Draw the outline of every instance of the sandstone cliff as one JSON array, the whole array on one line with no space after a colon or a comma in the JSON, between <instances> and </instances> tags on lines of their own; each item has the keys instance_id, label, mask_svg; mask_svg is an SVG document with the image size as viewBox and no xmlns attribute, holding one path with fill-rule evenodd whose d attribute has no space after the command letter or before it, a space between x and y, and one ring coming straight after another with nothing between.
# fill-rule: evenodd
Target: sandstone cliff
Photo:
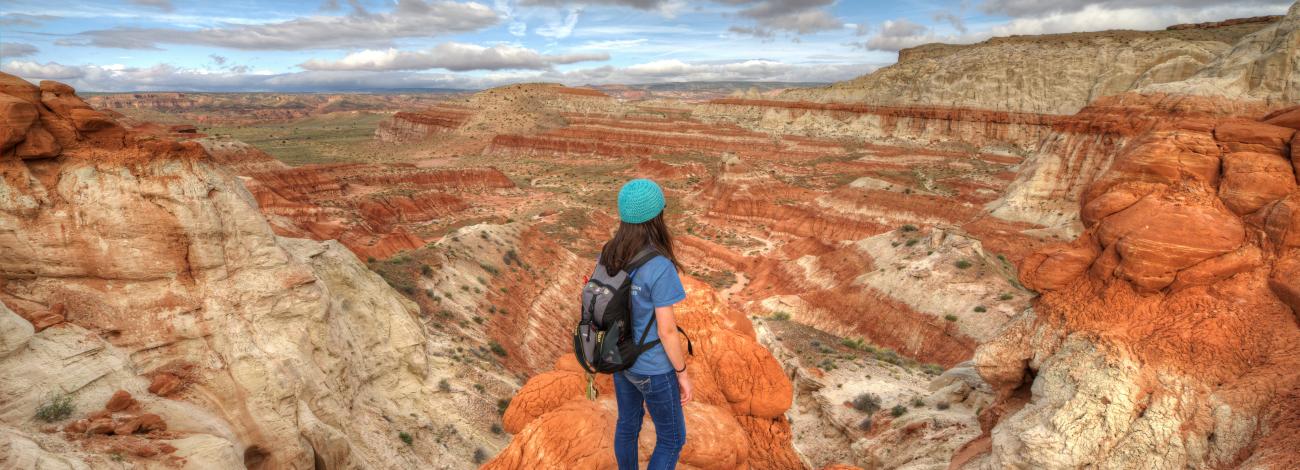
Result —
<instances>
[{"instance_id":1,"label":"sandstone cliff","mask_svg":"<svg viewBox=\"0 0 1300 470\"><path fill-rule=\"evenodd\" d=\"M1295 468L1297 456L1295 391L1300 389L1297 278L1296 202L1295 129L1239 118L1207 117L1205 112L1165 117L1117 156L1114 165L1083 192L1080 215L1086 231L1072 243L1048 248L1027 258L1020 269L1023 283L1044 293L1035 308L1022 314L996 339L980 347L974 356L981 375L998 390L999 402L984 411L985 437L967 447L978 457L953 464L997 468Z\"/></svg>"},{"instance_id":2,"label":"sandstone cliff","mask_svg":"<svg viewBox=\"0 0 1300 470\"><path fill-rule=\"evenodd\" d=\"M76 97L68 86L44 81L39 88L10 75L0 75L0 176L0 293L3 345L0 418L2 466L96 468L187 464L201 468L397 468L471 465L474 447L496 439L462 427L464 417L446 410L473 410L457 391L468 386L452 377L449 391L440 390L438 371L415 307L338 243L279 238L258 210L253 196L197 143L179 143L132 134ZM166 431L82 438L94 430L63 426L100 407L120 388L139 398L139 407L167 422ZM72 412L46 426L33 417L40 405L63 394L71 396ZM167 443L134 453L142 439ZM398 433L410 436L419 445L407 446Z\"/></svg>"},{"instance_id":3,"label":"sandstone cliff","mask_svg":"<svg viewBox=\"0 0 1300 470\"><path fill-rule=\"evenodd\" d=\"M1271 27L1272 17L1261 21L1159 31L1112 31L1032 36L999 37L968 46L929 46L917 50L900 52L900 62L862 77L820 88L791 90L782 94L782 99L825 102L858 102L876 105L928 105L1053 114L1072 114L1097 98L1151 85L1180 81L1194 76L1232 50L1235 44L1246 35Z\"/></svg>"},{"instance_id":4,"label":"sandstone cliff","mask_svg":"<svg viewBox=\"0 0 1300 470\"><path fill-rule=\"evenodd\" d=\"M677 306L678 321L695 343L696 355L686 359L695 385L695 400L684 408L689 430L679 469L787 469L806 468L790 445L790 427L784 416L791 403L792 386L771 354L757 342L748 319L723 303L705 284L686 278L687 300ZM600 398L594 401L586 399L584 373L570 354L560 358L555 370L535 376L520 390L504 416L506 430L516 435L509 446L483 468L497 470L544 468L605 469L615 467L612 446L613 427L617 416L610 376L601 376L597 386ZM640 456L647 461L654 444L653 426L648 418L641 436Z\"/></svg>"}]
</instances>

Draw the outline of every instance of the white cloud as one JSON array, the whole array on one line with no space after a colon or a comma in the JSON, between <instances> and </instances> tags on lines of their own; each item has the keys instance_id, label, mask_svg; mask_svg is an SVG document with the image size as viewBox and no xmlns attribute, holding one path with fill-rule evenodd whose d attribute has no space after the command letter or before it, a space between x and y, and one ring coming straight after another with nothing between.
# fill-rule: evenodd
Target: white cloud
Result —
<instances>
[{"instance_id":1,"label":"white cloud","mask_svg":"<svg viewBox=\"0 0 1300 470\"><path fill-rule=\"evenodd\" d=\"M557 22L553 22L545 26L536 28L534 31L537 35L554 39L563 39L572 35L573 31L577 24L582 12L582 8L574 8L569 11L563 21Z\"/></svg>"},{"instance_id":2,"label":"white cloud","mask_svg":"<svg viewBox=\"0 0 1300 470\"><path fill-rule=\"evenodd\" d=\"M361 46L385 46L398 38L434 36L444 34L475 31L497 23L500 19L495 11L479 3L457 3L448 1L398 0L390 13L367 12L353 1L353 11L343 16L311 16L273 23L253 25L235 25L194 30L163 28L120 28L86 31L56 42L62 45L74 45L134 49L157 49L158 44L193 44L245 50L287 50L349 48Z\"/></svg>"},{"instance_id":3,"label":"white cloud","mask_svg":"<svg viewBox=\"0 0 1300 470\"><path fill-rule=\"evenodd\" d=\"M0 68L5 72L20 76L25 78L63 80L78 78L85 75L84 68L67 66L53 62L42 64L35 62L14 60L6 63Z\"/></svg>"},{"instance_id":4,"label":"white cloud","mask_svg":"<svg viewBox=\"0 0 1300 470\"><path fill-rule=\"evenodd\" d=\"M521 69L543 70L557 64L568 64L586 61L601 61L610 59L607 53L583 53L577 54L543 55L534 50L512 45L501 44L490 47L462 43L448 42L423 51L400 51L395 49L379 50L366 50L352 53L337 61L313 59L299 65L306 70L361 70L382 71L443 69L455 71Z\"/></svg>"},{"instance_id":5,"label":"white cloud","mask_svg":"<svg viewBox=\"0 0 1300 470\"><path fill-rule=\"evenodd\" d=\"M1157 8L1170 7L1191 10L1229 6L1222 0L1056 0L1052 1L1032 0L987 0L979 7L986 12L1016 17L1037 16L1052 14L1061 14L1091 9L1111 10ZM1234 0L1232 6L1242 8L1279 7L1283 10L1294 0Z\"/></svg>"}]
</instances>

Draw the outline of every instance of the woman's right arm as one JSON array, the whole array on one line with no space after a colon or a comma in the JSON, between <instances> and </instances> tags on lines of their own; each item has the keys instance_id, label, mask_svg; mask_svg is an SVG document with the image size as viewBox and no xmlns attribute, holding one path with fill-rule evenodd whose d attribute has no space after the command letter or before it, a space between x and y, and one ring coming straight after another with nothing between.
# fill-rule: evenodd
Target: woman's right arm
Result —
<instances>
[{"instance_id":1,"label":"woman's right arm","mask_svg":"<svg viewBox=\"0 0 1300 470\"><path fill-rule=\"evenodd\" d=\"M685 404L693 399L693 385L688 374L686 360L677 330L677 326L672 305L663 307L656 307L654 311L659 339L673 367L677 372L681 397L681 403Z\"/></svg>"}]
</instances>

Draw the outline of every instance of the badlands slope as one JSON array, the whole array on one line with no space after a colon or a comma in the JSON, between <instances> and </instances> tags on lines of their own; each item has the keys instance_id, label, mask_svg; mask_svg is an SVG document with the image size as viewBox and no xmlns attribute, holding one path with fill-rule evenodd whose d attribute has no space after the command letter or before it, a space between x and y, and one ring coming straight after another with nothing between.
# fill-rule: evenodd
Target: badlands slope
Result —
<instances>
[{"instance_id":1,"label":"badlands slope","mask_svg":"<svg viewBox=\"0 0 1300 470\"><path fill-rule=\"evenodd\" d=\"M618 99L596 89L532 83L408 104L377 125L371 140L352 149L386 157L291 166L202 122L193 134L97 111L56 82L31 85L8 75L0 86L0 304L0 466L82 468L612 468L610 383L598 380L599 399L589 401L569 350L573 295L616 220L611 202L621 181L643 175L665 186L688 290L681 321L696 341L697 402L686 407L691 429L682 468L1295 468L1298 311L1300 307L1296 136L1300 5L1285 16L1161 30L1002 38L971 46L932 45L904 52L899 64L839 85L702 102ZM251 104L287 128L304 123L261 96ZM71 412L36 414L68 396ZM192 108L159 111L194 123Z\"/></svg>"}]
</instances>

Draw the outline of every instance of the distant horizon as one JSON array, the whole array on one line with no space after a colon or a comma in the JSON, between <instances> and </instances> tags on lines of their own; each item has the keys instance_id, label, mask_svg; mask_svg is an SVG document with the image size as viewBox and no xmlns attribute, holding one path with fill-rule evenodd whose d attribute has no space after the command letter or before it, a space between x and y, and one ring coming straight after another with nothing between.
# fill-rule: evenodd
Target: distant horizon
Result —
<instances>
[{"instance_id":1,"label":"distant horizon","mask_svg":"<svg viewBox=\"0 0 1300 470\"><path fill-rule=\"evenodd\" d=\"M691 2L680 0L481 0L477 2L442 0L300 0L280 3L234 0L217 5L187 0L113 0L108 2L12 0L0 8L0 70L34 81L51 78L94 93L174 92L203 93L388 93L404 90L481 90L514 83L553 82L573 86L723 82L831 83L856 78L897 62L898 50L930 43L971 44L995 37L1118 30L1160 30L1172 25L1284 14L1291 0L1250 0L1220 4L1205 0L1073 0L1066 2L1030 2L1019 0L939 0L890 2L829 0L722 0Z\"/></svg>"},{"instance_id":2,"label":"distant horizon","mask_svg":"<svg viewBox=\"0 0 1300 470\"><path fill-rule=\"evenodd\" d=\"M169 89L151 90L132 90L78 91L79 94L89 95L137 94L160 93L219 94L372 94L451 93L478 92L499 87L524 84L554 84L577 88L628 87L636 88L675 85L708 84L737 84L803 87L831 85L836 82L788 82L757 80L718 80L710 81L663 82L626 84L622 83L568 85L555 82L522 82L508 83L485 88L440 88L346 89L330 89L295 91L253 90L214 91L202 90ZM24 79L35 83L39 80Z\"/></svg>"}]
</instances>

